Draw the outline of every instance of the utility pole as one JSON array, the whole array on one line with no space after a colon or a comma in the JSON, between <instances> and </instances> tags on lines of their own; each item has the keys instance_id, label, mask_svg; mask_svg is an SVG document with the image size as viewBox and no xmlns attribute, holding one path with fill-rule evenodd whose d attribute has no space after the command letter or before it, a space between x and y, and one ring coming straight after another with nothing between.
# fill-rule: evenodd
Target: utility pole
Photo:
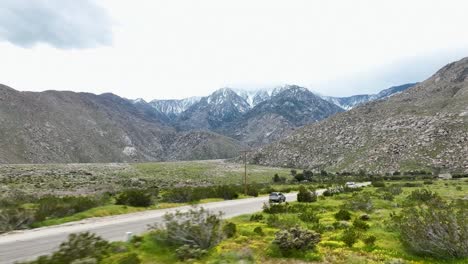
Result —
<instances>
[{"instance_id":1,"label":"utility pole","mask_svg":"<svg viewBox=\"0 0 468 264\"><path fill-rule=\"evenodd\" d=\"M247 178L247 153L251 151L247 150L244 150L240 152L243 153L244 165L244 181L243 179L244 185L244 194L247 195L248 190L247 183L248 185Z\"/></svg>"}]
</instances>

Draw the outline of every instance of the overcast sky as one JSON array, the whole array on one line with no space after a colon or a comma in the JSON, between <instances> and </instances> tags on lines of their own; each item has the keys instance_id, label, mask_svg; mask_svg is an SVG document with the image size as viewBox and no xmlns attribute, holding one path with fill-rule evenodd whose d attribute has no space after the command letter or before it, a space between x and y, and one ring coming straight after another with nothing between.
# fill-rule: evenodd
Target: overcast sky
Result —
<instances>
[{"instance_id":1,"label":"overcast sky","mask_svg":"<svg viewBox=\"0 0 468 264\"><path fill-rule=\"evenodd\" d=\"M117 0L0 0L0 82L18 90L41 91L51 89L81 91L96 93L110 92L129 98L180 98L197 95L206 95L221 87L245 88L249 89L269 87L284 84L298 84L325 95L343 96L376 92L390 86L423 80L447 63L468 56L468 1L443 0L439 1L422 0L314 1L234 0L230 1L154 0L123 1Z\"/></svg>"}]
</instances>

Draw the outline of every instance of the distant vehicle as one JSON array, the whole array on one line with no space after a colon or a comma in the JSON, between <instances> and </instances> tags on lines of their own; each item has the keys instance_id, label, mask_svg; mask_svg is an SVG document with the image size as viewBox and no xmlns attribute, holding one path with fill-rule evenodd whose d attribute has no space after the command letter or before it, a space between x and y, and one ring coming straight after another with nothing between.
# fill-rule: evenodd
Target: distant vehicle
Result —
<instances>
[{"instance_id":1,"label":"distant vehicle","mask_svg":"<svg viewBox=\"0 0 468 264\"><path fill-rule=\"evenodd\" d=\"M358 187L355 182L346 182L345 185L346 187L353 188Z\"/></svg>"},{"instance_id":2,"label":"distant vehicle","mask_svg":"<svg viewBox=\"0 0 468 264\"><path fill-rule=\"evenodd\" d=\"M270 192L269 198L269 202L275 202L279 203L287 201L286 200L286 199L285 195L279 192L272 192L271 194Z\"/></svg>"}]
</instances>

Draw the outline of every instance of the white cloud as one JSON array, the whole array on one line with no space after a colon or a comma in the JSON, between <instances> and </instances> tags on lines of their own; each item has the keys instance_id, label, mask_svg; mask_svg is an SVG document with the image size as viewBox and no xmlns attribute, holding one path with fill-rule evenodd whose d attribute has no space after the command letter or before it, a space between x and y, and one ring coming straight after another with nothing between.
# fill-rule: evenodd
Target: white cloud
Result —
<instances>
[{"instance_id":1,"label":"white cloud","mask_svg":"<svg viewBox=\"0 0 468 264\"><path fill-rule=\"evenodd\" d=\"M93 1L85 0L76 1L74 0L3 0L0 4L0 38L22 47L30 47L40 43L46 43L58 48L88 48L100 45L107 45L111 44L112 36L110 29L110 22L104 9L97 6Z\"/></svg>"},{"instance_id":2,"label":"white cloud","mask_svg":"<svg viewBox=\"0 0 468 264\"><path fill-rule=\"evenodd\" d=\"M58 50L41 44L31 49L21 49L8 44L0 44L0 56L12 62L0 65L0 81L19 89L30 90L56 89L95 92L111 92L130 98L142 97L148 100L156 98L179 98L194 95L205 95L218 88L226 86L245 87L261 87L286 83L305 85L323 94L347 95L365 92L374 92L392 85L422 80L444 64L468 54L468 35L466 31L468 24L465 13L468 8L467 1L402 1L358 1L311 1L307 0L283 1L267 0L245 1L202 0L198 1L162 0L155 1L147 0L134 1L102 0L98 4L104 7L116 23L113 28L114 37L113 46L82 50Z\"/></svg>"}]
</instances>

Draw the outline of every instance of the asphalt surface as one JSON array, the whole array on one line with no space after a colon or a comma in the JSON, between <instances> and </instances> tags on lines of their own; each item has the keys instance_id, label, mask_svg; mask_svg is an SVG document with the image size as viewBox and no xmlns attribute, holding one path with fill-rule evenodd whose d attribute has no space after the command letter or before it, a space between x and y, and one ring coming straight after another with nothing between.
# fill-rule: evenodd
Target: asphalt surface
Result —
<instances>
[{"instance_id":1,"label":"asphalt surface","mask_svg":"<svg viewBox=\"0 0 468 264\"><path fill-rule=\"evenodd\" d=\"M129 214L106 217L86 219L61 225L28 230L18 231L0 235L0 264L13 263L19 261L24 261L31 260L39 256L48 254L56 250L61 242L65 241L69 234L83 232L92 232L110 241L119 241L126 240L128 231L134 234L140 234L148 231L148 226L157 223L161 223L165 213L170 212L175 212L176 210L185 211L191 208L190 206L184 206L175 208L156 210L152 210ZM229 218L244 214L250 214L261 210L264 203L268 201L268 197L260 197L209 203L199 205L205 208L215 212L219 211L223 212L225 218ZM287 201L295 201L297 197L296 193L286 194ZM322 195L325 189L317 190L317 195ZM365 186L371 183L358 183L359 186Z\"/></svg>"}]
</instances>

